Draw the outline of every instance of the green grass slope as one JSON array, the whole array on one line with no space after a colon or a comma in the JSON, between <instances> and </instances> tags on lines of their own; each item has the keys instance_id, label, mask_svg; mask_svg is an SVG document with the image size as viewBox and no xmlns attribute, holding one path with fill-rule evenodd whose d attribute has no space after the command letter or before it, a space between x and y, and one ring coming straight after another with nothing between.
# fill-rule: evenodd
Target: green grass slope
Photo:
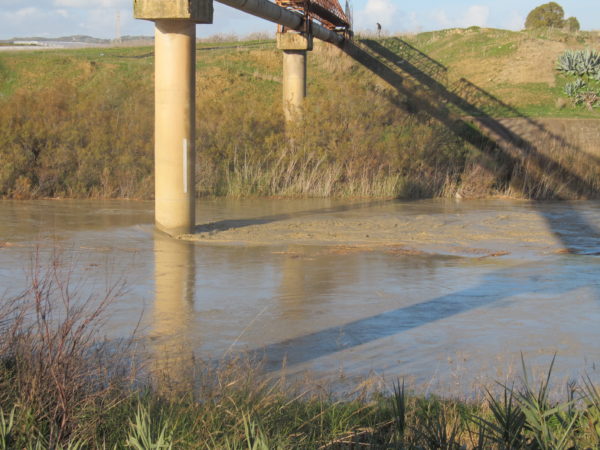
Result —
<instances>
[{"instance_id":1,"label":"green grass slope","mask_svg":"<svg viewBox=\"0 0 600 450\"><path fill-rule=\"evenodd\" d=\"M405 40L435 60L447 67L451 79L465 78L503 101L515 107L524 114L537 117L545 116L560 117L600 117L597 112L574 107L559 100L565 97L562 91L566 80L556 72L555 67L558 56L567 49L598 48L600 44L600 36L595 32L568 33L560 30L545 30L516 32L505 30L472 27L467 29L452 29L434 32L423 33L405 38Z\"/></svg>"}]
</instances>

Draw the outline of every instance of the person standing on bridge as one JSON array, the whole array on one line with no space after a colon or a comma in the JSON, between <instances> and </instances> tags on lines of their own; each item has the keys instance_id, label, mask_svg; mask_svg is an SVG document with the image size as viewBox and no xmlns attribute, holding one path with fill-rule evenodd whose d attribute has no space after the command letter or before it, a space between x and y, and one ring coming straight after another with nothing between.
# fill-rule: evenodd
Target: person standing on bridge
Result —
<instances>
[{"instance_id":1,"label":"person standing on bridge","mask_svg":"<svg viewBox=\"0 0 600 450\"><path fill-rule=\"evenodd\" d=\"M381 37L381 33L382 27L380 23L378 21L376 24L377 28L377 33L379 39Z\"/></svg>"}]
</instances>

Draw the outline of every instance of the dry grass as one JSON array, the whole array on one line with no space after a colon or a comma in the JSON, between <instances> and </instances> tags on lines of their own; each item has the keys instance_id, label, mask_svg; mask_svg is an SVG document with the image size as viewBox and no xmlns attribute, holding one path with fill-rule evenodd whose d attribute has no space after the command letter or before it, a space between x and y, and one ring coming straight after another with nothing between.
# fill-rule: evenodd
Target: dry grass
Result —
<instances>
[{"instance_id":1,"label":"dry grass","mask_svg":"<svg viewBox=\"0 0 600 450\"><path fill-rule=\"evenodd\" d=\"M121 401L117 393L127 384L127 374L131 360L126 359L126 344L107 343L100 339L103 320L112 301L120 292L120 285L116 285L97 297L81 298L70 276L70 270L58 256L43 264L38 252L33 257L28 290L2 304L0 312L0 405L3 409L16 411L16 423L27 431L28 436L13 440L12 444L26 445L26 441L42 444L44 448L56 448L64 442L74 442L88 436L98 428L106 413Z\"/></svg>"}]
</instances>

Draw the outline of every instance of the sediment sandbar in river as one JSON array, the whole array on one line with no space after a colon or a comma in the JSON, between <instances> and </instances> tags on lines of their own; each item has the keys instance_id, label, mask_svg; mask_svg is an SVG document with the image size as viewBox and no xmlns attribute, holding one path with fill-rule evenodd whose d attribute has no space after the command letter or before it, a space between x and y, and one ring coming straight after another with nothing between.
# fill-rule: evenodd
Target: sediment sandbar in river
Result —
<instances>
[{"instance_id":1,"label":"sediment sandbar in river","mask_svg":"<svg viewBox=\"0 0 600 450\"><path fill-rule=\"evenodd\" d=\"M489 256L588 252L578 247L576 239L569 238L570 232L563 228L565 214L573 215L571 222L585 227L586 219L575 203L565 210L564 203L560 205L561 215L552 214L557 203L540 204L518 201L496 200L492 201L451 201L430 203L438 207L430 209L427 202L415 202L413 207L407 207L407 203L388 202L354 203L318 210L302 211L251 218L240 218L210 222L197 226L194 234L183 235L178 238L210 244L286 246L292 244L327 246L349 250L386 249L399 252L450 254L480 257Z\"/></svg>"}]
</instances>

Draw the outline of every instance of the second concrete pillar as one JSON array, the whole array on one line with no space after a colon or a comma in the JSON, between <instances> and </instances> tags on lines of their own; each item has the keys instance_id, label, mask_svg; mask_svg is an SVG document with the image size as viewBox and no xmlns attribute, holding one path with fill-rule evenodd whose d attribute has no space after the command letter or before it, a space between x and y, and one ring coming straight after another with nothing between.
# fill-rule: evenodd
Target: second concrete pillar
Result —
<instances>
[{"instance_id":1,"label":"second concrete pillar","mask_svg":"<svg viewBox=\"0 0 600 450\"><path fill-rule=\"evenodd\" d=\"M283 106L285 118L288 122L298 118L302 112L303 102L306 95L307 55L307 51L312 50L312 38L304 34L291 32L285 32L283 33L277 33L277 47L283 51Z\"/></svg>"},{"instance_id":2,"label":"second concrete pillar","mask_svg":"<svg viewBox=\"0 0 600 450\"><path fill-rule=\"evenodd\" d=\"M297 115L301 114L304 99L306 96L306 73L307 51L285 50L283 52L283 103L284 113L286 121L292 121Z\"/></svg>"}]
</instances>

